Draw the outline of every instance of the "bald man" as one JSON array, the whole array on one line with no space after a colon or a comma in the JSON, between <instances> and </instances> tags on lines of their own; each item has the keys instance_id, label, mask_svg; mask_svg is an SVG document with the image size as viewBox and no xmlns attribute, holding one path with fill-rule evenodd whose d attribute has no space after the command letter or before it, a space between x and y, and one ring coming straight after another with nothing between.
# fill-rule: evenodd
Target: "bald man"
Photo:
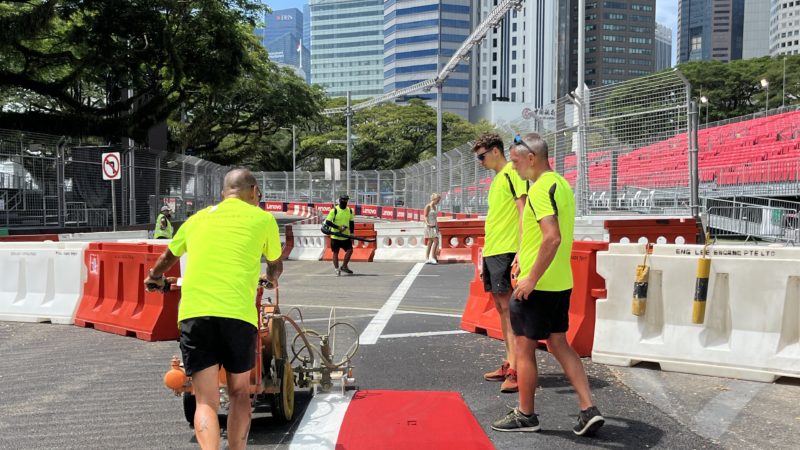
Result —
<instances>
[{"instance_id":1,"label":"bald man","mask_svg":"<svg viewBox=\"0 0 800 450\"><path fill-rule=\"evenodd\" d=\"M220 365L226 370L230 406L228 418L228 445L231 450L245 449L251 418L249 387L249 371L254 367L258 317L254 299L261 270L261 256L267 259L266 278L276 286L282 270L281 247L277 222L272 215L258 207L261 194L255 177L248 169L233 169L225 175L222 203L201 210L184 223L150 272L144 285L162 287L164 283L164 274L186 252L188 256L186 271L183 275L182 292L179 309L180 347L186 372L191 378L197 405L194 420L195 433L201 449L219 449L220 431L217 415L219 404L218 378Z\"/></svg>"}]
</instances>

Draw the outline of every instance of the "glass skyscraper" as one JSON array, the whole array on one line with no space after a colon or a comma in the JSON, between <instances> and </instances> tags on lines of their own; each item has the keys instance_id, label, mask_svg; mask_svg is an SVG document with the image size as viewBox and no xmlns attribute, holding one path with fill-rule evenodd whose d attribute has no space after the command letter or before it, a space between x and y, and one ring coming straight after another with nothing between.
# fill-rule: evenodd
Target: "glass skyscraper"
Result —
<instances>
[{"instance_id":1,"label":"glass skyscraper","mask_svg":"<svg viewBox=\"0 0 800 450\"><path fill-rule=\"evenodd\" d=\"M423 81L435 78L440 70L451 58L471 33L471 0L385 0L383 15L383 92L388 92L410 86ZM461 62L443 85L442 105L444 110L458 114L465 118L469 116L470 71L468 62ZM414 94L410 97L423 98L435 107L437 94L435 89L430 92ZM400 98L397 102L402 103L408 99Z\"/></svg>"},{"instance_id":2,"label":"glass skyscraper","mask_svg":"<svg viewBox=\"0 0 800 450\"><path fill-rule=\"evenodd\" d=\"M383 93L384 23L384 0L310 0L309 4L311 15L311 63L312 83L322 85L330 97L345 97L349 90L354 99L374 97Z\"/></svg>"}]
</instances>

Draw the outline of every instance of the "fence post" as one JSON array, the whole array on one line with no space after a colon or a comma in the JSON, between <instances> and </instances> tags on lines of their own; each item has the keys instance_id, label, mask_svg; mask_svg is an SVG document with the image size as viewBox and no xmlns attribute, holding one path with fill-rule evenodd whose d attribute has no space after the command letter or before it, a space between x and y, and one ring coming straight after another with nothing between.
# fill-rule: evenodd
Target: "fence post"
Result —
<instances>
[{"instance_id":1,"label":"fence post","mask_svg":"<svg viewBox=\"0 0 800 450\"><path fill-rule=\"evenodd\" d=\"M696 218L700 217L699 196L698 156L698 110L695 102L692 99L689 103L689 120L687 133L688 137L689 169L690 195L691 193L690 203L691 215Z\"/></svg>"}]
</instances>

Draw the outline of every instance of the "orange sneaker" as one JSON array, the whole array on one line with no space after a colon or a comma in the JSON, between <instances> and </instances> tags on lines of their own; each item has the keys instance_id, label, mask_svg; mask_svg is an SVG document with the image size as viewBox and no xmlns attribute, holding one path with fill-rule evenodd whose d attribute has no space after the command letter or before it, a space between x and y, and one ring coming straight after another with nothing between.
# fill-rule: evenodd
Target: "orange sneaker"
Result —
<instances>
[{"instance_id":1,"label":"orange sneaker","mask_svg":"<svg viewBox=\"0 0 800 450\"><path fill-rule=\"evenodd\" d=\"M484 379L488 381L504 381L506 377L508 371L510 367L509 361L503 361L502 365L497 370L484 374Z\"/></svg>"},{"instance_id":2,"label":"orange sneaker","mask_svg":"<svg viewBox=\"0 0 800 450\"><path fill-rule=\"evenodd\" d=\"M514 393L518 392L517 374L514 369L508 368L506 377L501 386L501 393Z\"/></svg>"}]
</instances>

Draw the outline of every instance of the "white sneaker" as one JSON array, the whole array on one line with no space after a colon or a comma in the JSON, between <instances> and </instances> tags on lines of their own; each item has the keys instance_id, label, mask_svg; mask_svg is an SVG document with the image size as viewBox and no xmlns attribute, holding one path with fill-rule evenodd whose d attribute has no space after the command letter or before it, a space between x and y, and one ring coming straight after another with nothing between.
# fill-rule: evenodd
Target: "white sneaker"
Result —
<instances>
[{"instance_id":1,"label":"white sneaker","mask_svg":"<svg viewBox=\"0 0 800 450\"><path fill-rule=\"evenodd\" d=\"M337 268L336 270L335 268L335 272L337 276L341 276L341 270Z\"/></svg>"},{"instance_id":2,"label":"white sneaker","mask_svg":"<svg viewBox=\"0 0 800 450\"><path fill-rule=\"evenodd\" d=\"M438 263L436 259L432 258L426 262L432 265L437 265Z\"/></svg>"}]
</instances>

